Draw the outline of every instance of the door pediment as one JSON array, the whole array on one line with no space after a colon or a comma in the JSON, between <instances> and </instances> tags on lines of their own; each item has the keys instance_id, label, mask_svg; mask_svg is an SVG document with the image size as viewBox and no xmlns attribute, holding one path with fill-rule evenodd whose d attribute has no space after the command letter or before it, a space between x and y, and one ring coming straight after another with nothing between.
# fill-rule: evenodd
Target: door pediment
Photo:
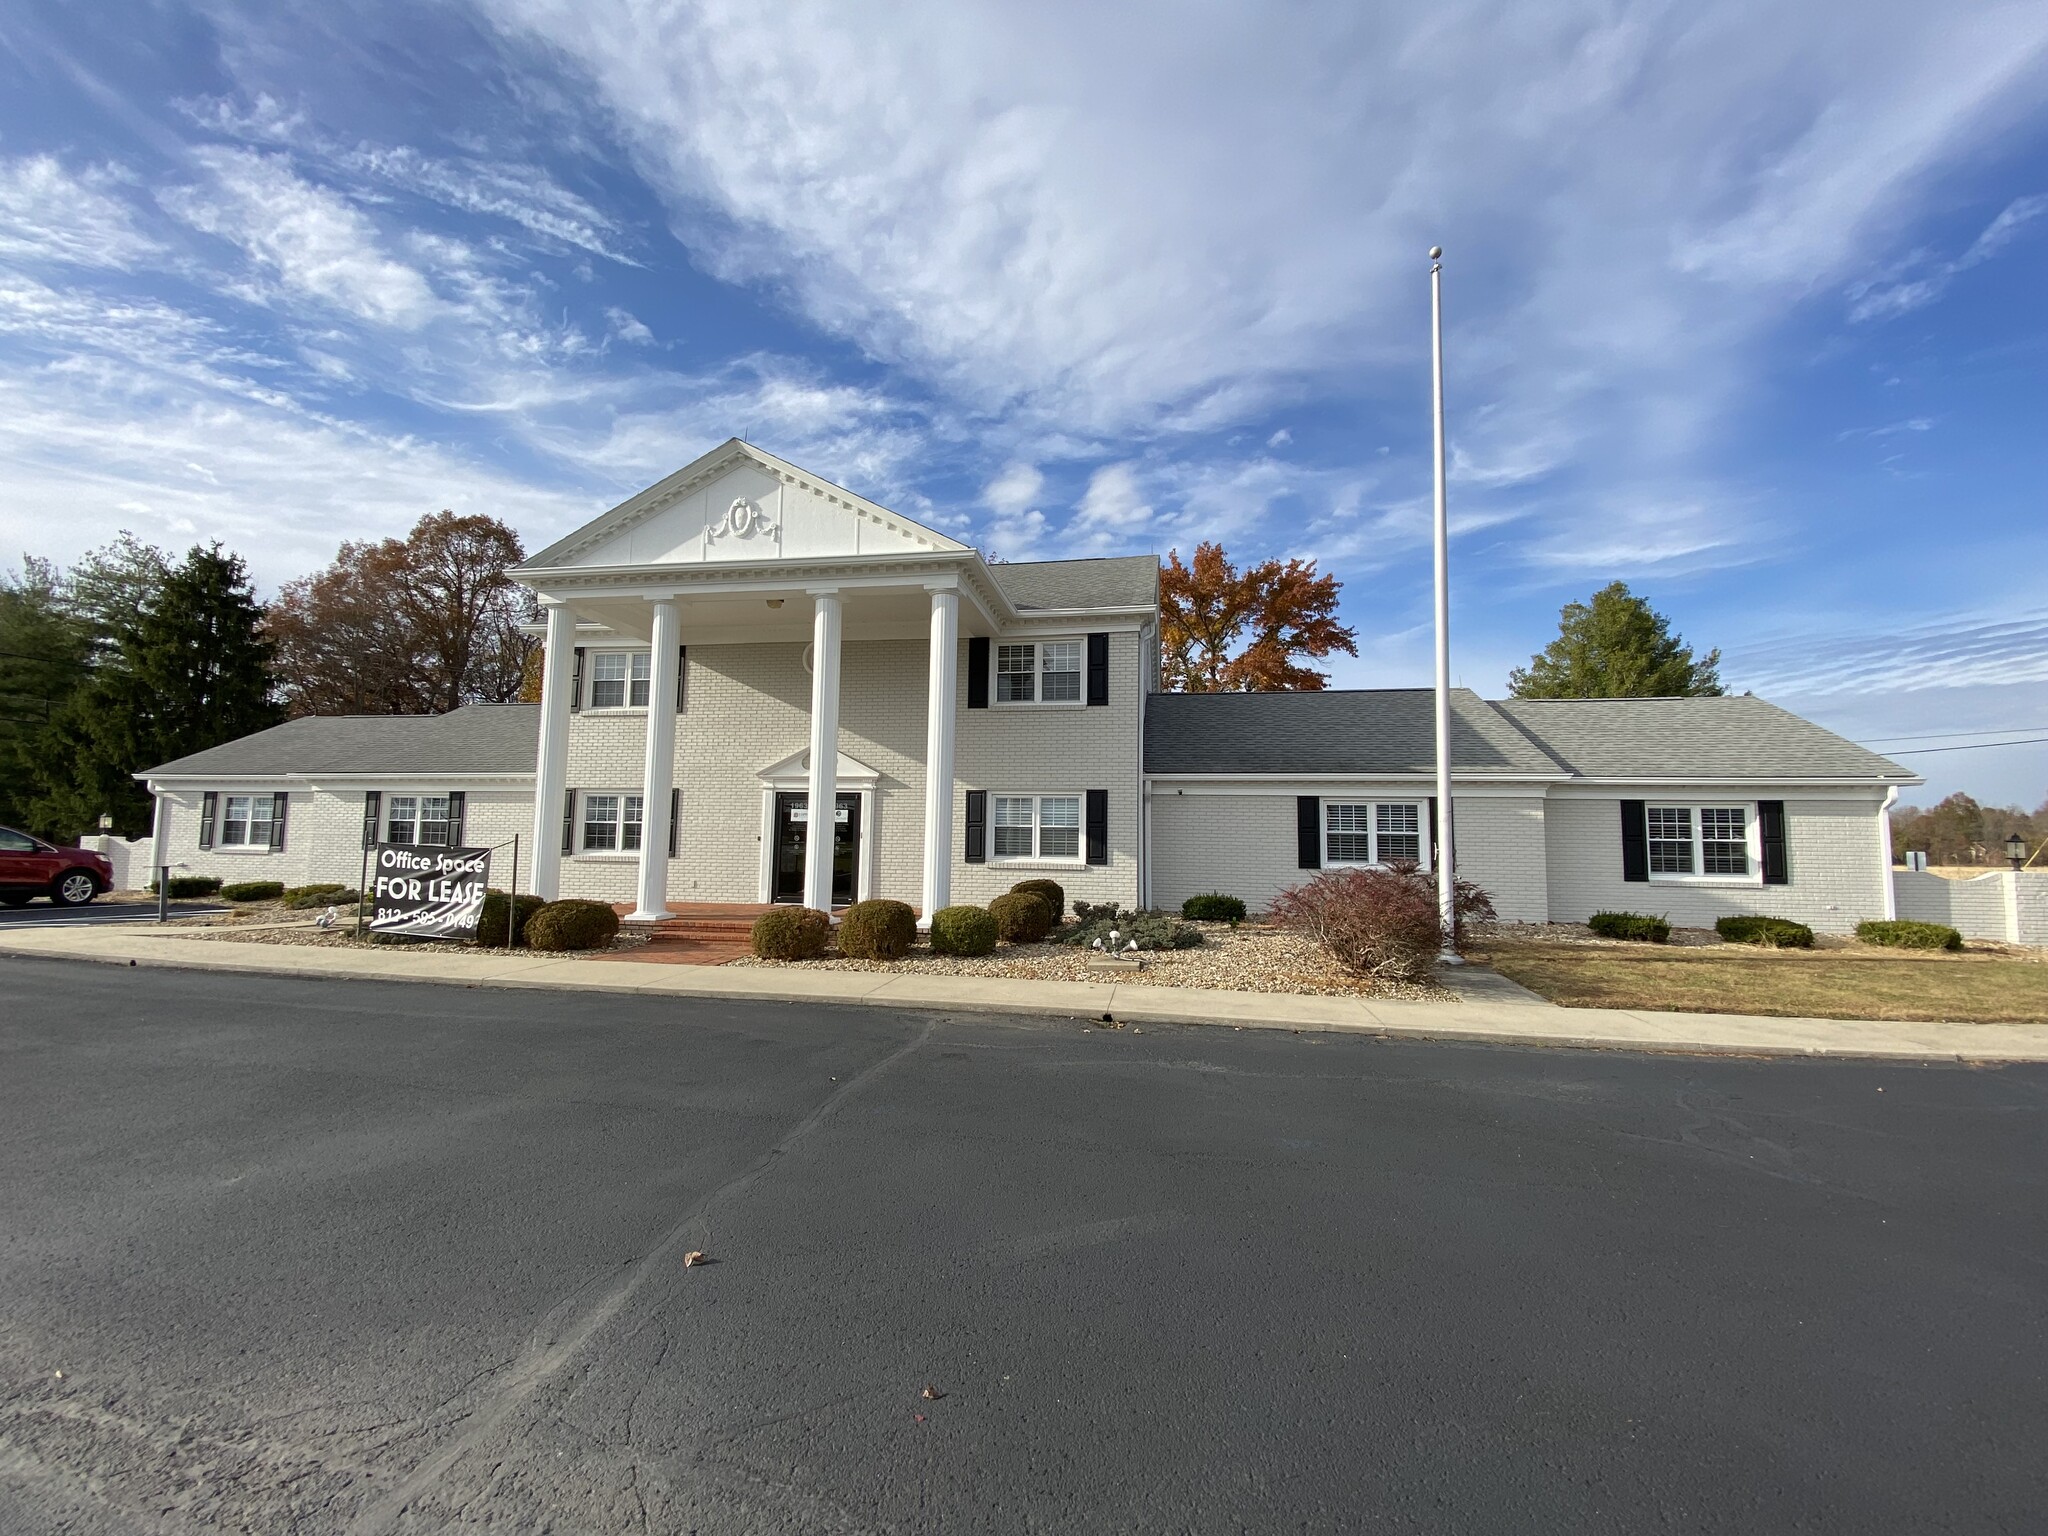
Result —
<instances>
[{"instance_id":1,"label":"door pediment","mask_svg":"<svg viewBox=\"0 0 2048 1536\"><path fill-rule=\"evenodd\" d=\"M783 790L803 790L808 788L810 756L809 750L805 749L759 771L758 777L768 787ZM873 789L881 776L876 770L841 751L837 756L836 785L839 790Z\"/></svg>"}]
</instances>

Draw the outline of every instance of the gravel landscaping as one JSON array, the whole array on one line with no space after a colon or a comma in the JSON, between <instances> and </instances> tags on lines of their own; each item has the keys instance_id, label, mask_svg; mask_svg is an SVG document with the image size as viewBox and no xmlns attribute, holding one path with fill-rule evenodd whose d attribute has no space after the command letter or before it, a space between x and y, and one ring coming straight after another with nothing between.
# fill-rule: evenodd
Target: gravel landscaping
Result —
<instances>
[{"instance_id":1,"label":"gravel landscaping","mask_svg":"<svg viewBox=\"0 0 2048 1536\"><path fill-rule=\"evenodd\" d=\"M1250 921L1235 928L1223 923L1197 923L1205 942L1195 948L1142 953L1139 971L1118 973L1090 970L1091 950L1053 943L1007 945L984 957L935 955L921 946L899 961L852 960L833 955L806 961L769 961L746 956L727 963L739 967L778 967L1048 980L1115 981L1148 986L1171 986L1304 995L1372 995L1422 1001L1448 1001L1451 995L1435 987L1375 983L1343 973L1313 941L1268 925Z\"/></svg>"}]
</instances>

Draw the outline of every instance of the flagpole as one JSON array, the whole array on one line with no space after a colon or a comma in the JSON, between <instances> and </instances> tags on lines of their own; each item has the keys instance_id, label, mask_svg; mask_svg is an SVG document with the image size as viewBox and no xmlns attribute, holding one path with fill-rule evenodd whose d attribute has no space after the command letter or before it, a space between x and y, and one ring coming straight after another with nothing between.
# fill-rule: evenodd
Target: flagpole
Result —
<instances>
[{"instance_id":1,"label":"flagpole","mask_svg":"<svg viewBox=\"0 0 2048 1536\"><path fill-rule=\"evenodd\" d=\"M1448 543L1442 318L1441 247L1430 248L1434 432L1434 506L1435 740L1438 817L1436 864L1438 904L1444 939L1438 962L1448 965L1463 964L1455 945L1454 813L1451 786Z\"/></svg>"}]
</instances>

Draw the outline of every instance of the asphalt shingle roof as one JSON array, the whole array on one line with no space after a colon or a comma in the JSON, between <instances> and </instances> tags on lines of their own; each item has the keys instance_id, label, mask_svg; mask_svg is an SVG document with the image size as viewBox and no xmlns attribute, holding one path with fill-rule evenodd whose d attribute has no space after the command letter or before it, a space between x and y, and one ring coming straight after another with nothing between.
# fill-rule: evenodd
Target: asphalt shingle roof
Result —
<instances>
[{"instance_id":1,"label":"asphalt shingle roof","mask_svg":"<svg viewBox=\"0 0 2048 1536\"><path fill-rule=\"evenodd\" d=\"M1254 774L1355 773L1361 775L1431 772L1434 767L1434 693L1429 688L1314 692L1158 694L1147 699L1145 766L1149 773ZM1470 690L1452 690L1452 759L1457 772L1561 777L1561 768Z\"/></svg>"},{"instance_id":2,"label":"asphalt shingle roof","mask_svg":"<svg viewBox=\"0 0 2048 1536\"><path fill-rule=\"evenodd\" d=\"M1159 561L1154 555L990 564L989 572L1016 609L1152 608L1157 602Z\"/></svg>"},{"instance_id":3,"label":"asphalt shingle roof","mask_svg":"<svg viewBox=\"0 0 2048 1536\"><path fill-rule=\"evenodd\" d=\"M439 716L308 716L150 769L144 777L208 775L251 776L377 773L390 775L457 776L533 773L537 759L538 705L480 703Z\"/></svg>"},{"instance_id":4,"label":"asphalt shingle roof","mask_svg":"<svg viewBox=\"0 0 2048 1536\"><path fill-rule=\"evenodd\" d=\"M1912 781L1914 772L1762 699L1745 695L1725 697L1500 701L1493 706L1559 762L1585 777L1852 777Z\"/></svg>"}]
</instances>

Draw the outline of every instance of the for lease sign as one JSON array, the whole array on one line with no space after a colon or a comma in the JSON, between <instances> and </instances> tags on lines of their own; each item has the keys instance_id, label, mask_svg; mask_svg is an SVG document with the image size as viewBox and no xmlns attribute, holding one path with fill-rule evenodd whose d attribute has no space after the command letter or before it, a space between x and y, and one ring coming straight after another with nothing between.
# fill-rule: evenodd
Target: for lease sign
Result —
<instances>
[{"instance_id":1,"label":"for lease sign","mask_svg":"<svg viewBox=\"0 0 2048 1536\"><path fill-rule=\"evenodd\" d=\"M370 928L374 932L440 939L474 939L488 883L490 853L488 849L442 848L380 844L373 849L372 912Z\"/></svg>"}]
</instances>

